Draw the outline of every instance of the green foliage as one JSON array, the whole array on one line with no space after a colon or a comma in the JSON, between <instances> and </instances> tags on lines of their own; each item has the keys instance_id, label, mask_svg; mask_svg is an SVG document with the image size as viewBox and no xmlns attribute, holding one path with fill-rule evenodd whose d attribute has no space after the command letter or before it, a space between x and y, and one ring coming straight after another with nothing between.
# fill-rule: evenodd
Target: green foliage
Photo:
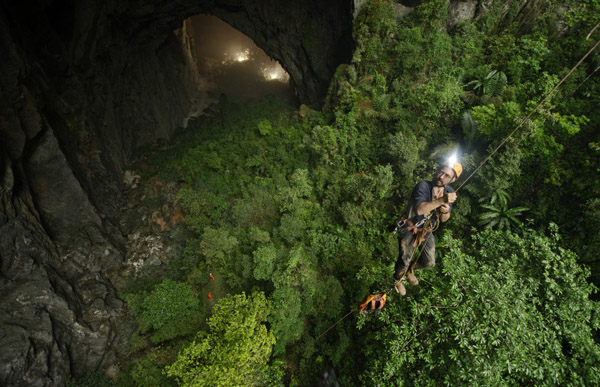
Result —
<instances>
[{"instance_id":1,"label":"green foliage","mask_svg":"<svg viewBox=\"0 0 600 387\"><path fill-rule=\"evenodd\" d=\"M478 219L478 224L487 227L493 227L497 226L500 229L509 229L513 225L519 226L523 224L518 218L525 211L530 210L526 207L519 207L509 208L508 204L510 200L510 196L504 189L497 189L492 195L489 204L481 204L481 207L488 211L479 214Z\"/></svg>"},{"instance_id":2,"label":"green foliage","mask_svg":"<svg viewBox=\"0 0 600 387\"><path fill-rule=\"evenodd\" d=\"M234 200L231 210L231 218L238 224L245 226L250 225L260 227L268 227L270 223L274 222L277 215L277 203L274 199L275 192L272 179L255 179L255 182L245 187L245 194L240 198Z\"/></svg>"},{"instance_id":3,"label":"green foliage","mask_svg":"<svg viewBox=\"0 0 600 387\"><path fill-rule=\"evenodd\" d=\"M195 232L202 232L206 226L213 224L218 223L227 212L228 207L226 202L219 196L207 190L200 189L196 190L186 187L179 191L178 197L186 209L186 218L188 227L192 228Z\"/></svg>"},{"instance_id":4,"label":"green foliage","mask_svg":"<svg viewBox=\"0 0 600 387\"><path fill-rule=\"evenodd\" d=\"M258 128L259 132L262 136L266 136L270 134L272 130L272 126L269 120L267 119L263 119L265 120L261 120L258 124Z\"/></svg>"},{"instance_id":5,"label":"green foliage","mask_svg":"<svg viewBox=\"0 0 600 387\"><path fill-rule=\"evenodd\" d=\"M506 69L508 77L515 83L535 80L534 77L539 76L543 61L550 52L547 46L547 39L541 35L537 37L522 37L516 41L511 51L506 53ZM504 46L503 50L507 50Z\"/></svg>"},{"instance_id":6,"label":"green foliage","mask_svg":"<svg viewBox=\"0 0 600 387\"><path fill-rule=\"evenodd\" d=\"M506 74L500 71L496 70L491 70L481 79L475 79L471 81L464 85L464 87L469 87L480 95L485 96L496 96L501 94L504 90L507 84L507 79Z\"/></svg>"},{"instance_id":7,"label":"green foliage","mask_svg":"<svg viewBox=\"0 0 600 387\"><path fill-rule=\"evenodd\" d=\"M160 343L177 337L192 334L198 327L198 301L187 284L165 279L148 294L128 294L127 300L137 318L140 333L152 331L151 339L153 343Z\"/></svg>"},{"instance_id":8,"label":"green foliage","mask_svg":"<svg viewBox=\"0 0 600 387\"><path fill-rule=\"evenodd\" d=\"M586 271L576 264L574 254L558 246L556 234L549 238L529 229L524 235L488 230L473 235L472 240L464 244L446 234L443 243L447 249L443 265L424 277L427 281L427 288L410 297L393 302L380 319L373 322L368 340L374 344L367 346L361 381L366 385L412 384L416 381L423 385L440 384L492 385L539 384L559 385L576 384L593 385L599 382L600 345L594 341L593 330L599 327L599 304L588 298L596 289L585 281Z\"/></svg>"},{"instance_id":9,"label":"green foliage","mask_svg":"<svg viewBox=\"0 0 600 387\"><path fill-rule=\"evenodd\" d=\"M303 332L304 326L302 306L303 306L301 290L293 286L283 286L274 291L272 297L274 312L269 320L273 327L273 332L277 338L277 344L274 351L278 354L285 354L286 345L299 339Z\"/></svg>"},{"instance_id":10,"label":"green foliage","mask_svg":"<svg viewBox=\"0 0 600 387\"><path fill-rule=\"evenodd\" d=\"M140 306L141 310L141 324L142 330L146 330L151 327L156 330L162 327L172 321L192 314L199 303L192 293L190 288L185 284L176 282L166 279L161 284L157 285L154 289L142 302Z\"/></svg>"},{"instance_id":11,"label":"green foliage","mask_svg":"<svg viewBox=\"0 0 600 387\"><path fill-rule=\"evenodd\" d=\"M153 387L161 387L178 386L174 379L167 376L164 372L164 367L176 360L177 351L168 347L164 348L159 346L151 349L144 357L134 360L131 366L129 374L136 386ZM126 380L121 380L119 384L126 384Z\"/></svg>"},{"instance_id":12,"label":"green foliage","mask_svg":"<svg viewBox=\"0 0 600 387\"><path fill-rule=\"evenodd\" d=\"M273 244L261 247L254 251L253 255L255 268L254 269L254 277L257 279L270 279L273 272L275 263L277 259L277 250Z\"/></svg>"},{"instance_id":13,"label":"green foliage","mask_svg":"<svg viewBox=\"0 0 600 387\"><path fill-rule=\"evenodd\" d=\"M280 209L282 212L295 210L298 211L304 211L304 208L310 206L309 202L305 199L309 198L312 192L312 186L308 175L308 171L304 169L298 169L290 176L289 183L278 186L278 200L280 204ZM306 210L310 210L308 207Z\"/></svg>"},{"instance_id":14,"label":"green foliage","mask_svg":"<svg viewBox=\"0 0 600 387\"><path fill-rule=\"evenodd\" d=\"M321 165L329 167L338 164L344 164L343 155L352 145L352 141L350 137L353 134L327 126L318 125L313 128L311 134L305 137L303 142L311 151L314 157ZM349 129L353 132L353 127Z\"/></svg>"},{"instance_id":15,"label":"green foliage","mask_svg":"<svg viewBox=\"0 0 600 387\"><path fill-rule=\"evenodd\" d=\"M600 198L591 198L585 204L585 209L579 222L579 225L582 229L578 236L577 240L579 243L574 245L584 247L581 259L583 262L589 265L594 265L594 272L595 276L598 276L599 266L598 268L599 259L595 252L600 248L600 233L596 232L600 229Z\"/></svg>"},{"instance_id":16,"label":"green foliage","mask_svg":"<svg viewBox=\"0 0 600 387\"><path fill-rule=\"evenodd\" d=\"M229 260L232 253L239 243L236 237L230 235L228 229L215 229L210 227L206 227L201 238L200 247L201 253L205 256L207 264L214 267L218 266L222 263L225 268L226 264L225 259Z\"/></svg>"},{"instance_id":17,"label":"green foliage","mask_svg":"<svg viewBox=\"0 0 600 387\"><path fill-rule=\"evenodd\" d=\"M473 107L471 113L478 129L479 141L484 142L490 142L495 139L500 139L504 136L508 135L517 122L521 112L518 103L514 102L505 102L499 106L491 105L482 105Z\"/></svg>"},{"instance_id":18,"label":"green foliage","mask_svg":"<svg viewBox=\"0 0 600 387\"><path fill-rule=\"evenodd\" d=\"M519 226L523 224L518 218L523 212L529 209L526 207L520 207L508 208L506 206L496 206L483 204L480 206L487 210L486 212L482 212L479 216L479 220L478 224L487 227L493 227L498 226L499 229L510 228L511 224Z\"/></svg>"},{"instance_id":19,"label":"green foliage","mask_svg":"<svg viewBox=\"0 0 600 387\"><path fill-rule=\"evenodd\" d=\"M174 363L166 368L167 375L176 378L183 386L198 386L202 385L221 386L235 386L268 384L276 381L271 378L273 371L268 363L272 346L275 342L274 334L270 333L264 323L269 313L269 305L263 293L256 293L249 297L242 293L234 296L221 299L215 306L212 315L208 321L209 332L201 332L193 343L183 349Z\"/></svg>"},{"instance_id":20,"label":"green foliage","mask_svg":"<svg viewBox=\"0 0 600 387\"><path fill-rule=\"evenodd\" d=\"M563 16L568 25L572 26L578 23L583 24L583 28L590 28L600 21L600 3L596 0L570 0L566 2L569 7Z\"/></svg>"},{"instance_id":21,"label":"green foliage","mask_svg":"<svg viewBox=\"0 0 600 387\"><path fill-rule=\"evenodd\" d=\"M419 161L418 154L415 150L418 149L418 142L416 136L410 132L406 134L399 130L397 133L389 135L388 148L389 155L394 167L399 180L407 180L412 181L413 173Z\"/></svg>"},{"instance_id":22,"label":"green foliage","mask_svg":"<svg viewBox=\"0 0 600 387\"><path fill-rule=\"evenodd\" d=\"M362 9L356 19L354 26L353 36L356 43L353 60L361 73L370 74L378 72L385 72L388 64L386 55L389 55L389 47L393 47L393 41L395 22L393 18L393 10L391 7L391 2L385 1L369 1Z\"/></svg>"}]
</instances>

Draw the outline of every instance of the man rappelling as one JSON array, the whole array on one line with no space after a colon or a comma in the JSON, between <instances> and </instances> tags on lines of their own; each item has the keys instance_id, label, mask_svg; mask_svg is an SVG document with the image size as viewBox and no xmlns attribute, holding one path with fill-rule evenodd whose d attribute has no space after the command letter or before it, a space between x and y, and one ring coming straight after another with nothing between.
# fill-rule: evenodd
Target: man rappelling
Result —
<instances>
[{"instance_id":1,"label":"man rappelling","mask_svg":"<svg viewBox=\"0 0 600 387\"><path fill-rule=\"evenodd\" d=\"M415 269L429 268L435 266L435 240L432 233L440 222L446 222L450 217L452 206L458 197L452 188L447 185L459 179L462 172L462 165L456 161L454 156L449 162L442 163L431 181L420 181L413 189L406 211L406 217L399 221L396 226L399 242L399 256L395 265L394 279L396 291L403 296L407 293L404 284L404 278L411 285L415 286L419 283L414 273ZM422 252L415 254L415 250L420 247Z\"/></svg>"}]
</instances>

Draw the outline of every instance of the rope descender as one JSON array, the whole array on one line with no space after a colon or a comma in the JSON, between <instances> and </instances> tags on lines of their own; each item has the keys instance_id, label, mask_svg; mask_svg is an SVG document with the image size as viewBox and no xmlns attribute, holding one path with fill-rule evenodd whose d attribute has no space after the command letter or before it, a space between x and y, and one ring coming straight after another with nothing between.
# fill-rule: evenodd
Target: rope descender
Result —
<instances>
[{"instance_id":1,"label":"rope descender","mask_svg":"<svg viewBox=\"0 0 600 387\"><path fill-rule=\"evenodd\" d=\"M363 315L367 314L368 312L372 312L379 313L385 304L387 296L387 293L379 293L377 294L370 294L365 297L358 305L360 314Z\"/></svg>"}]
</instances>

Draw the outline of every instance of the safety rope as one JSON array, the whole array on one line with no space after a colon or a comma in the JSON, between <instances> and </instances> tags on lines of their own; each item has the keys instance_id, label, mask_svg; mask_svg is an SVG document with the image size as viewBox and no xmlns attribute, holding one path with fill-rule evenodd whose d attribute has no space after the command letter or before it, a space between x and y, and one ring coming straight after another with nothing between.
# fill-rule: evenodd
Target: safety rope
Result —
<instances>
[{"instance_id":1,"label":"safety rope","mask_svg":"<svg viewBox=\"0 0 600 387\"><path fill-rule=\"evenodd\" d=\"M354 308L351 310L344 316L337 321L326 330L319 335L319 336L315 338L315 341L317 341L324 335L342 321L346 318L356 310L356 308Z\"/></svg>"},{"instance_id":2,"label":"safety rope","mask_svg":"<svg viewBox=\"0 0 600 387\"><path fill-rule=\"evenodd\" d=\"M483 165L512 137L535 112L539 109L558 88L579 66L600 44L600 40L598 40L586 53L554 87L551 90L525 118L523 118L510 134L498 145L460 185L454 192L458 192L469 180L472 176L476 174ZM588 39L591 34L600 24L600 21L588 35Z\"/></svg>"}]
</instances>

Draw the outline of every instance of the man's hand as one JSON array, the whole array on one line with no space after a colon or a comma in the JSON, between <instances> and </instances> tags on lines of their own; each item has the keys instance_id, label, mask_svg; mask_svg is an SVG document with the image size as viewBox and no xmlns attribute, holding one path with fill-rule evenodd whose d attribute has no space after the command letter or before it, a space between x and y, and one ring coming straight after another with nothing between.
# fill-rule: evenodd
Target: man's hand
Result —
<instances>
[{"instance_id":1,"label":"man's hand","mask_svg":"<svg viewBox=\"0 0 600 387\"><path fill-rule=\"evenodd\" d=\"M450 192L445 195L444 196L444 202L447 203L453 203L455 202L457 198L457 194L454 192Z\"/></svg>"},{"instance_id":2,"label":"man's hand","mask_svg":"<svg viewBox=\"0 0 600 387\"><path fill-rule=\"evenodd\" d=\"M451 211L450 203L454 203L456 201L457 197L456 193L454 192L449 192L449 193L443 196L444 202L445 203L440 206L439 205L440 218L441 222L446 222L450 217L450 209Z\"/></svg>"}]
</instances>

